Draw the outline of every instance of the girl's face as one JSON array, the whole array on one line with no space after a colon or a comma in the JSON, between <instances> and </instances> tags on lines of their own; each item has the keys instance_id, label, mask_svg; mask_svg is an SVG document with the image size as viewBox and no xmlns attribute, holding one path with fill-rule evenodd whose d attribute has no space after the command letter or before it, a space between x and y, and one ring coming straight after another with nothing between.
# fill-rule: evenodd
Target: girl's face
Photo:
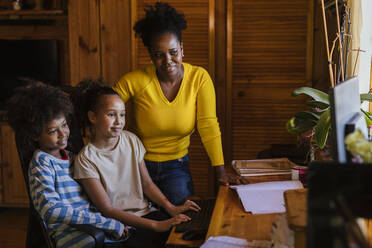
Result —
<instances>
[{"instance_id":1,"label":"girl's face","mask_svg":"<svg viewBox=\"0 0 372 248\"><path fill-rule=\"evenodd\" d=\"M40 136L37 140L39 144L41 150L54 156L58 158L61 158L60 150L67 147L68 140L70 132L65 116L62 114L45 125Z\"/></svg>"},{"instance_id":2,"label":"girl's face","mask_svg":"<svg viewBox=\"0 0 372 248\"><path fill-rule=\"evenodd\" d=\"M89 111L88 114L89 119L95 128L95 139L108 139L118 137L120 133L124 127L125 123L125 106L121 98L117 95L102 95L99 99L98 107L96 113Z\"/></svg>"},{"instance_id":3,"label":"girl's face","mask_svg":"<svg viewBox=\"0 0 372 248\"><path fill-rule=\"evenodd\" d=\"M154 38L151 45L150 54L151 59L155 66L159 77L166 80L171 79L178 77L182 78L183 74L182 62L183 48L176 35L171 33L166 33L158 36Z\"/></svg>"}]
</instances>

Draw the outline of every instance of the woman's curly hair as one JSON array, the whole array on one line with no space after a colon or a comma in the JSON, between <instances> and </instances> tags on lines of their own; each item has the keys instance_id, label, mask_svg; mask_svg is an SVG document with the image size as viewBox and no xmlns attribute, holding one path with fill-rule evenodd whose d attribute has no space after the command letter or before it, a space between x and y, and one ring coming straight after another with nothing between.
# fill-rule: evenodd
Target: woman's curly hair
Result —
<instances>
[{"instance_id":1,"label":"woman's curly hair","mask_svg":"<svg viewBox=\"0 0 372 248\"><path fill-rule=\"evenodd\" d=\"M49 122L63 114L69 123L71 115L73 112L73 106L67 94L55 87L38 82L32 82L30 85L22 87L16 89L14 94L7 103L7 110L9 123L10 125L18 136L22 137L22 146L32 150L36 150L39 147L36 141L40 136L44 128Z\"/></svg>"},{"instance_id":2,"label":"woman's curly hair","mask_svg":"<svg viewBox=\"0 0 372 248\"><path fill-rule=\"evenodd\" d=\"M158 2L153 6L149 6L144 9L146 13L144 18L136 22L134 29L136 36L141 38L145 46L150 49L153 38L161 34L166 33L171 33L175 34L180 42L182 42L182 36L181 31L187 29L187 23L184 14L178 12L172 7L167 3Z\"/></svg>"}]
</instances>

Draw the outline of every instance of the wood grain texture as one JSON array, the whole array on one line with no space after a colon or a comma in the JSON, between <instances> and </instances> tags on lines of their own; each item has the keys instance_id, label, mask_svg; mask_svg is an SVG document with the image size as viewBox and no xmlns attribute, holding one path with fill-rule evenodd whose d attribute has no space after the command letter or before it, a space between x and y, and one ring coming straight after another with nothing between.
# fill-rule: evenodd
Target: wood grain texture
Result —
<instances>
[{"instance_id":1,"label":"wood grain texture","mask_svg":"<svg viewBox=\"0 0 372 248\"><path fill-rule=\"evenodd\" d=\"M270 240L270 233L276 214L263 214L255 215L245 212L237 194L227 186L220 186L215 207L206 239L207 239L211 236L217 236L226 235L240 238L244 238L248 240Z\"/></svg>"},{"instance_id":2,"label":"wood grain texture","mask_svg":"<svg viewBox=\"0 0 372 248\"><path fill-rule=\"evenodd\" d=\"M26 236L28 220L28 209L24 208L1 208L0 213L0 247L5 248L26 248Z\"/></svg>"},{"instance_id":3,"label":"wood grain texture","mask_svg":"<svg viewBox=\"0 0 372 248\"><path fill-rule=\"evenodd\" d=\"M222 142L224 150L225 161L231 161L231 158L228 157L227 135L225 135L226 126L228 121L227 115L226 100L227 95L226 84L226 33L226 0L215 0L215 35L210 37L215 40L214 45L215 49L214 56L213 60L215 65L215 83L217 111L218 120L220 125L222 136Z\"/></svg>"},{"instance_id":4,"label":"wood grain texture","mask_svg":"<svg viewBox=\"0 0 372 248\"><path fill-rule=\"evenodd\" d=\"M67 21L59 21L52 25L0 25L0 39L17 40L44 40L48 39L59 40L68 40L68 28Z\"/></svg>"},{"instance_id":5,"label":"wood grain texture","mask_svg":"<svg viewBox=\"0 0 372 248\"><path fill-rule=\"evenodd\" d=\"M2 179L3 191L3 202L1 202L1 205L6 206L19 206L28 207L28 197L25 183L18 154L16 147L14 133L9 125L3 123L0 125L1 139L1 156L3 180Z\"/></svg>"},{"instance_id":6,"label":"wood grain texture","mask_svg":"<svg viewBox=\"0 0 372 248\"><path fill-rule=\"evenodd\" d=\"M131 58L130 54L131 42L130 9L130 1L124 0L106 0L104 1L100 1L100 14L101 44L102 48L101 52L102 74L103 79L111 85L117 81L123 75L131 70Z\"/></svg>"},{"instance_id":7,"label":"wood grain texture","mask_svg":"<svg viewBox=\"0 0 372 248\"><path fill-rule=\"evenodd\" d=\"M284 197L286 209L287 214L288 224L291 229L295 231L305 231L306 229L307 219L306 221L307 215L307 189L297 189L295 190L286 190L284 193Z\"/></svg>"},{"instance_id":8,"label":"wood grain texture","mask_svg":"<svg viewBox=\"0 0 372 248\"><path fill-rule=\"evenodd\" d=\"M272 225L277 215L281 215L281 213L267 214L259 214L255 215L245 212L238 195L235 191L227 186L220 186L219 189L211 220L205 240L212 236L228 236L246 239L247 241L258 240L270 240L270 232L272 228ZM182 247L186 245L190 247L199 247L203 241L198 240L192 241L186 241L182 240L182 233L175 233L173 228L169 237L166 243L167 247ZM261 182L269 179L265 177L261 178Z\"/></svg>"},{"instance_id":9,"label":"wood grain texture","mask_svg":"<svg viewBox=\"0 0 372 248\"><path fill-rule=\"evenodd\" d=\"M311 85L308 71L310 67L312 53L311 48L312 36L312 19L308 16L312 16L311 0L281 1L268 0L256 1L230 0L228 11L228 39L228 72L229 84L231 88L231 99L226 103L231 105L231 133L232 159L254 159L261 150L268 149L271 144L291 144L296 142L296 137L288 133L285 128L286 121L298 111L303 109L304 98L291 98L291 93L296 87Z\"/></svg>"},{"instance_id":10,"label":"wood grain texture","mask_svg":"<svg viewBox=\"0 0 372 248\"><path fill-rule=\"evenodd\" d=\"M70 57L70 69L71 85L75 85L86 77L97 78L101 77L101 57L100 33L99 24L100 20L99 15L99 1L81 0L77 1L68 1L69 23L69 35Z\"/></svg>"}]
</instances>

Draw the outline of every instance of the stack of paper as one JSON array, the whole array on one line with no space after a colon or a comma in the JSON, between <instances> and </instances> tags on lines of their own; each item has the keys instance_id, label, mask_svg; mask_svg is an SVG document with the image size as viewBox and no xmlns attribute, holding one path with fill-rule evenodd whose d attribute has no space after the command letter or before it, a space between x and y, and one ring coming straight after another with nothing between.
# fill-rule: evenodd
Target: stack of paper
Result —
<instances>
[{"instance_id":1,"label":"stack of paper","mask_svg":"<svg viewBox=\"0 0 372 248\"><path fill-rule=\"evenodd\" d=\"M290 161L286 158L280 158L276 159L270 159L248 160L232 160L232 166L237 173L241 176L256 176L279 175L291 175L291 168L297 165Z\"/></svg>"},{"instance_id":2,"label":"stack of paper","mask_svg":"<svg viewBox=\"0 0 372 248\"><path fill-rule=\"evenodd\" d=\"M268 182L244 185L230 186L230 188L236 189L244 208L246 212L251 212L254 214L277 213L281 212L285 212L284 198L283 194L285 190L303 188L301 181L275 181L273 182Z\"/></svg>"}]
</instances>

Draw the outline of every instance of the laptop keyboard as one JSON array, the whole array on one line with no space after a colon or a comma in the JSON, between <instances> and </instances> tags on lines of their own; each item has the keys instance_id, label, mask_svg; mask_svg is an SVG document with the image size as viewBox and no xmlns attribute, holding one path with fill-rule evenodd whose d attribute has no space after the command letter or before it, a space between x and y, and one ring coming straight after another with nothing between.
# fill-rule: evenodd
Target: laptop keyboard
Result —
<instances>
[{"instance_id":1,"label":"laptop keyboard","mask_svg":"<svg viewBox=\"0 0 372 248\"><path fill-rule=\"evenodd\" d=\"M201 210L197 212L195 211L190 210L183 213L191 218L191 220L187 222L184 222L180 224L176 225L175 232L184 232L190 230L208 230L209 225L210 221L213 211L216 199L204 199L202 200L192 200L195 202L201 207Z\"/></svg>"}]
</instances>

